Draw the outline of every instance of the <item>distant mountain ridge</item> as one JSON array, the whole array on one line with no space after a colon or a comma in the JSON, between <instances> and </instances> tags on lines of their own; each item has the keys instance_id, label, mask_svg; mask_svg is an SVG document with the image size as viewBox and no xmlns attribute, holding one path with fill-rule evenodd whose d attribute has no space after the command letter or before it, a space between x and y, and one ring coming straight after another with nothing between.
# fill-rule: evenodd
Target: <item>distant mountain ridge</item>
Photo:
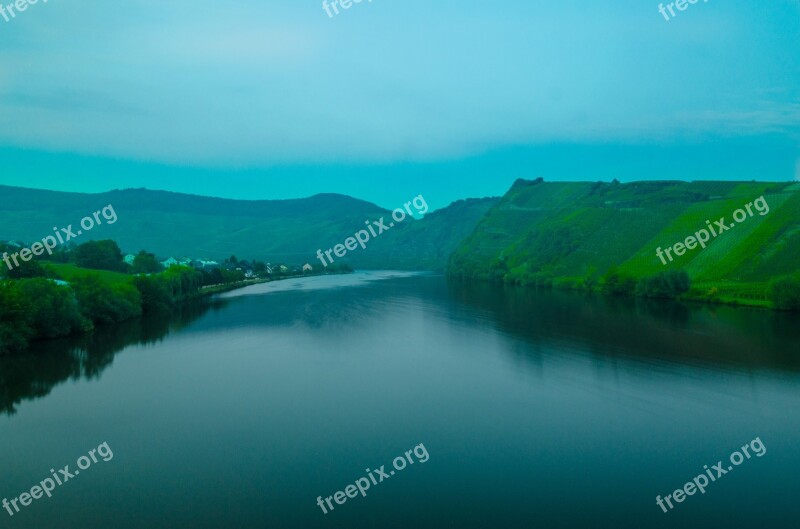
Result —
<instances>
[{"instance_id":1,"label":"distant mountain ridge","mask_svg":"<svg viewBox=\"0 0 800 529\"><path fill-rule=\"evenodd\" d=\"M391 212L369 202L343 195L326 193L300 199L246 201L140 189L129 189L90 194L0 186L0 240L19 240L30 243L52 233L53 227L77 226L81 218L112 204L119 220L111 225L103 224L73 241L77 243L100 239L114 239L127 254L146 249L160 256L222 259L234 254L241 258L298 264L314 261L317 249L331 248L364 227L365 222L391 217ZM457 202L430 214L420 221L408 219L370 242L365 250L354 251L338 261L362 268L443 270L449 255L497 199L480 199Z\"/></svg>"}]
</instances>

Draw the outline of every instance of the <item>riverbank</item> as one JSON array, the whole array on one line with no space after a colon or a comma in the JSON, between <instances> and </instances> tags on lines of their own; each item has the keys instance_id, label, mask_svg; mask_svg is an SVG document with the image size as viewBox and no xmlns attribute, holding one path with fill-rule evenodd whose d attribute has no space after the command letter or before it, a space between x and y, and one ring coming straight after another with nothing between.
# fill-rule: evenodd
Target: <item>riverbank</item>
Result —
<instances>
[{"instance_id":1,"label":"riverbank","mask_svg":"<svg viewBox=\"0 0 800 529\"><path fill-rule=\"evenodd\" d=\"M71 267L61 269L71 274L68 282L42 277L0 280L0 356L27 351L40 342L90 333L97 327L104 327L140 318L146 314L159 314L172 310L189 301L258 284L312 276L351 273L347 270L331 272L291 275L269 278L260 278L207 285L203 285L203 274L190 268L175 266L161 273L135 276Z\"/></svg>"},{"instance_id":2,"label":"riverbank","mask_svg":"<svg viewBox=\"0 0 800 529\"><path fill-rule=\"evenodd\" d=\"M556 290L589 293L613 297L624 297L650 299L664 299L710 305L738 306L776 311L800 311L800 279L799 275L778 277L769 283L761 283L726 281L704 282L692 283L687 276L682 280L683 286L676 286L675 281L663 273L638 279L613 272L602 277L549 277L534 281L520 281L483 277L473 277L456 274L447 274L452 278L459 281L482 283L493 285L511 285L528 289Z\"/></svg>"},{"instance_id":3,"label":"riverbank","mask_svg":"<svg viewBox=\"0 0 800 529\"><path fill-rule=\"evenodd\" d=\"M268 283L285 280L312 277L331 275L345 275L352 274L352 271L338 271L336 272L310 273L299 275L282 276L277 278L263 278L246 280L234 283L226 284L210 285L201 287L196 298L202 297L215 294L223 293L259 284Z\"/></svg>"}]
</instances>

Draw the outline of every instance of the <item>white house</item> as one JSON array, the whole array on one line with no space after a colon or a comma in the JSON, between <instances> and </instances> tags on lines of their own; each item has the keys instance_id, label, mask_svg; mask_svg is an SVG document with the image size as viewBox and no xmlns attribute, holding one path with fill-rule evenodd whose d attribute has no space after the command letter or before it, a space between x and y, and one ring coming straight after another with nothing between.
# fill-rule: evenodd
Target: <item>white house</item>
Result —
<instances>
[{"instance_id":1,"label":"white house","mask_svg":"<svg viewBox=\"0 0 800 529\"><path fill-rule=\"evenodd\" d=\"M178 265L179 263L175 258L171 257L161 263L164 267L164 268L168 268L174 265Z\"/></svg>"},{"instance_id":2,"label":"white house","mask_svg":"<svg viewBox=\"0 0 800 529\"><path fill-rule=\"evenodd\" d=\"M307 263L302 267L303 272L312 271L313 271L313 267L309 264Z\"/></svg>"},{"instance_id":3,"label":"white house","mask_svg":"<svg viewBox=\"0 0 800 529\"><path fill-rule=\"evenodd\" d=\"M125 263L131 265L133 264L136 256L133 254L128 254L123 257Z\"/></svg>"}]
</instances>

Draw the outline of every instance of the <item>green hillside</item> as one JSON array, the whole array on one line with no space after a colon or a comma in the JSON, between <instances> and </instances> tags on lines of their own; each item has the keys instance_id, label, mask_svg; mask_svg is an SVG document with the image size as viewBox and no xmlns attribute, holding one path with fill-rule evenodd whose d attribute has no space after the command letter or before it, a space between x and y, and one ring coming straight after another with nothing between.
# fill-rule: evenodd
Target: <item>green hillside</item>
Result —
<instances>
[{"instance_id":1,"label":"green hillside","mask_svg":"<svg viewBox=\"0 0 800 529\"><path fill-rule=\"evenodd\" d=\"M111 225L106 222L70 241L80 244L93 239L114 239L126 254L146 249L162 258L183 256L221 260L232 255L268 262L298 264L316 262L316 251L333 247L363 228L365 220L389 219L392 213L370 203L342 195L322 194L305 199L248 201L223 199L140 189L117 190L98 194L69 193L0 186L0 240L13 240L31 243L53 233L53 227L66 227L71 223L76 231L81 218L112 204L118 220ZM408 219L369 243L366 249L349 253L342 262L358 268L401 269L444 269L449 255L494 202L486 199L459 202L430 214L420 221Z\"/></svg>"},{"instance_id":2,"label":"green hillside","mask_svg":"<svg viewBox=\"0 0 800 529\"><path fill-rule=\"evenodd\" d=\"M353 254L355 258L350 262L347 257L341 261L355 267L373 269L388 268L439 271L445 271L449 256L457 249L460 242L470 235L477 224L499 200L495 198L459 200L445 208L430 213L421 221L406 220L401 224L396 224L390 231L371 241L367 249Z\"/></svg>"},{"instance_id":3,"label":"green hillside","mask_svg":"<svg viewBox=\"0 0 800 529\"><path fill-rule=\"evenodd\" d=\"M46 267L53 271L55 275L63 280L71 283L85 278L91 275L97 276L104 282L111 284L125 284L131 282L131 276L127 274L103 270L99 270L82 268L72 264L47 262Z\"/></svg>"},{"instance_id":4,"label":"green hillside","mask_svg":"<svg viewBox=\"0 0 800 529\"><path fill-rule=\"evenodd\" d=\"M540 180L534 181L518 180L452 255L448 272L456 276L523 284L552 284L575 288L591 287L610 271L638 279L669 270L685 270L694 284L691 296L704 297L712 290L722 301L733 300L766 305L766 286L771 279L800 270L800 186L796 183L693 182L573 183L546 183ZM707 241L705 250L698 246L679 256L673 253L662 262L656 253L686 239L723 218L728 229ZM735 223L732 214L739 209L744 213L748 204L752 213ZM752 204L763 195L763 202Z\"/></svg>"}]
</instances>

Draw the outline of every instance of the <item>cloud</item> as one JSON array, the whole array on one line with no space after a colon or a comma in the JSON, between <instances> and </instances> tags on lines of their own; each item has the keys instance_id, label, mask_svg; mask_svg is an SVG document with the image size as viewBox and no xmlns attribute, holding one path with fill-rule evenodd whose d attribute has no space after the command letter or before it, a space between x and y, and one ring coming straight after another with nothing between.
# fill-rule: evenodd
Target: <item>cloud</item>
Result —
<instances>
[{"instance_id":1,"label":"cloud","mask_svg":"<svg viewBox=\"0 0 800 529\"><path fill-rule=\"evenodd\" d=\"M464 156L503 146L561 141L626 141L659 142L689 137L771 135L798 138L800 43L791 37L792 19L744 2L713 4L666 25L652 6L628 0L593 6L569 2L538 5L510 0L503 10L448 0L373 3L368 9L350 10L330 20L318 3L243 0L236 3L178 0L113 3L91 0L55 3L4 28L0 52L0 145L36 148L185 164L255 165L274 162L419 160ZM787 31L764 31L784 24Z\"/></svg>"},{"instance_id":2,"label":"cloud","mask_svg":"<svg viewBox=\"0 0 800 529\"><path fill-rule=\"evenodd\" d=\"M182 24L177 27L169 26L142 29L138 34L130 36L132 40L144 43L137 48L137 53L145 56L158 57L161 62L174 63L186 69L195 66L218 67L222 66L243 68L276 65L300 65L312 56L316 45L313 35L299 27L291 28L285 26L241 23L230 25L216 21L210 24Z\"/></svg>"}]
</instances>

